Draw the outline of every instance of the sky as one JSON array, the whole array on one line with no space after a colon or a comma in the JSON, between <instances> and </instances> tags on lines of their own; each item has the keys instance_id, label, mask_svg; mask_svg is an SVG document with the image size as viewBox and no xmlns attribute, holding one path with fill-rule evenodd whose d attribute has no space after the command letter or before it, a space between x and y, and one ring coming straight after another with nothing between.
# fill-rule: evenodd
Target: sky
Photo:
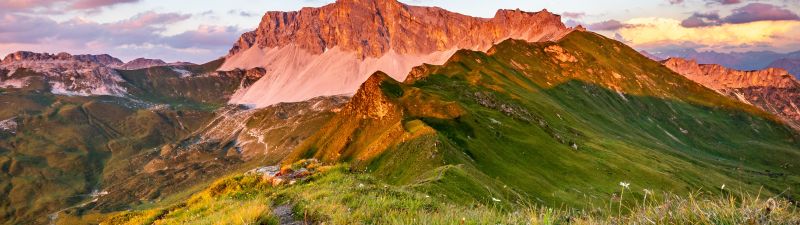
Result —
<instances>
[{"instance_id":1,"label":"sky","mask_svg":"<svg viewBox=\"0 0 800 225\"><path fill-rule=\"evenodd\" d=\"M162 59L166 61L185 61L201 63L224 56L241 33L255 29L265 11L294 11L304 7L317 7L332 3L334 0L0 0L0 55L18 51L83 54L98 54L107 53L126 61L141 57ZM688 48L723 52L768 50L779 52L800 51L800 0L556 0L399 0L410 5L436 6L455 12L478 17L492 17L497 9L518 9L529 11L547 10L562 15L562 20L569 26L582 25L591 30L624 42L638 49L653 52L679 48Z\"/></svg>"}]
</instances>

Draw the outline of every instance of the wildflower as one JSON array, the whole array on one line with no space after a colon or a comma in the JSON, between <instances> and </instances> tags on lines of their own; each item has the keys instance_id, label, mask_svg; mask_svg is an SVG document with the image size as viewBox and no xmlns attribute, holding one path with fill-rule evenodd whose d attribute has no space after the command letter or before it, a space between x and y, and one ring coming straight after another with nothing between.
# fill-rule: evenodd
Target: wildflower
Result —
<instances>
[{"instance_id":1,"label":"wildflower","mask_svg":"<svg viewBox=\"0 0 800 225\"><path fill-rule=\"evenodd\" d=\"M628 189L630 184L631 183L625 182L620 182L619 185L626 189Z\"/></svg>"},{"instance_id":2,"label":"wildflower","mask_svg":"<svg viewBox=\"0 0 800 225\"><path fill-rule=\"evenodd\" d=\"M492 200L496 202L499 202L502 201L496 198L492 197Z\"/></svg>"},{"instance_id":3,"label":"wildflower","mask_svg":"<svg viewBox=\"0 0 800 225\"><path fill-rule=\"evenodd\" d=\"M643 189L643 191L644 191L646 195L652 195L652 191L648 189Z\"/></svg>"},{"instance_id":4,"label":"wildflower","mask_svg":"<svg viewBox=\"0 0 800 225\"><path fill-rule=\"evenodd\" d=\"M724 184L722 184L721 189L722 190L724 190L726 185Z\"/></svg>"}]
</instances>

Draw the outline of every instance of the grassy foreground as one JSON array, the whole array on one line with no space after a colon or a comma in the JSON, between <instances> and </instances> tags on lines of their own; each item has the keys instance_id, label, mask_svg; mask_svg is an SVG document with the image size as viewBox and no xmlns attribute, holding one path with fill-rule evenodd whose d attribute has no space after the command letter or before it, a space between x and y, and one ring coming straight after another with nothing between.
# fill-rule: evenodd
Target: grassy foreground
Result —
<instances>
[{"instance_id":1,"label":"grassy foreground","mask_svg":"<svg viewBox=\"0 0 800 225\"><path fill-rule=\"evenodd\" d=\"M783 199L737 193L729 193L723 196L704 195L701 191L685 197L664 193L658 193L621 186L619 194L608 200L608 204L585 210L541 207L525 204L518 204L510 210L495 206L498 202L476 202L470 205L454 204L438 198L432 193L426 193L403 186L386 185L366 173L351 173L346 165L329 167L321 167L318 173L298 181L294 184L274 187L266 180L256 175L238 175L219 180L203 191L194 195L183 203L146 210L122 212L109 218L102 224L278 224L294 222L312 224L568 224L796 224L800 223L800 213L797 206ZM638 191L644 198L636 200L626 199L626 195ZM623 205L618 204L623 199Z\"/></svg>"}]
</instances>

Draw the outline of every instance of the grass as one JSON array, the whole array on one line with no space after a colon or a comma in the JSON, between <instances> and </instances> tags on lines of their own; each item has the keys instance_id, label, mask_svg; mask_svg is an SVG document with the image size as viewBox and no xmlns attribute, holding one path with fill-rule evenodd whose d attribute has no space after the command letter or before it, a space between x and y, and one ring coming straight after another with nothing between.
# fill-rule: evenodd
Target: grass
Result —
<instances>
[{"instance_id":1,"label":"grass","mask_svg":"<svg viewBox=\"0 0 800 225\"><path fill-rule=\"evenodd\" d=\"M0 119L18 117L19 127L15 134L0 134L0 196L0 224L43 224L48 222L48 214L91 199L88 193L121 180L117 177L129 177L142 162L134 161L137 155L162 145L182 138L206 123L213 115L213 109L224 103L221 99L230 94L239 82L235 79L231 80L221 77L208 76L189 79L181 79L166 67L154 68L152 75L141 71L121 72L132 83L127 83L131 95L124 98L108 96L62 96L49 94L49 84L38 74L29 70L21 70L13 76L24 76L30 78L31 84L21 89L1 89L0 102L15 107L1 107ZM210 64L190 67L196 72L212 72L219 61ZM170 104L162 110L151 110L147 108L156 104ZM119 200L120 204L129 203L131 199ZM192 93L200 89L207 90L202 93Z\"/></svg>"},{"instance_id":2,"label":"grass","mask_svg":"<svg viewBox=\"0 0 800 225\"><path fill-rule=\"evenodd\" d=\"M768 198L758 195L698 192L683 196L666 193L657 194L631 188L625 193L639 193L642 199L606 199L607 204L583 209L566 207L545 207L530 203L514 203L512 207L498 207L496 200L467 204L455 203L439 197L432 193L419 192L414 187L389 185L366 173L351 172L346 164L323 168L318 173L293 185L273 187L260 177L251 175L239 175L217 181L208 188L181 204L143 211L123 212L107 220L105 224L211 224L266 224L275 224L279 221L270 209L280 206L292 206L294 220L312 223L339 224L791 224L800 223L800 217L797 206L781 198Z\"/></svg>"},{"instance_id":3,"label":"grass","mask_svg":"<svg viewBox=\"0 0 800 225\"><path fill-rule=\"evenodd\" d=\"M790 199L799 199L800 169L790 160L800 157L800 135L764 112L703 87L642 56L623 44L588 32L574 32L558 42L533 43L511 40L495 45L488 53L463 50L458 52L443 66L429 66L426 73L404 83L398 82L381 73L376 73L366 82L343 110L300 146L285 163L301 158L314 157L329 162L348 162L355 170L368 172L385 182L396 185L410 185L423 192L436 190L449 200L461 203L486 200L490 192L503 202L530 202L549 207L567 206L580 208L604 203L615 194L620 196L619 182L625 181L642 188L685 196L698 189L721 194L717 187L726 184L753 193L760 191L769 195L782 194ZM559 61L553 52L572 55L576 60L568 62ZM632 192L623 195L640 199L642 193Z\"/></svg>"}]
</instances>

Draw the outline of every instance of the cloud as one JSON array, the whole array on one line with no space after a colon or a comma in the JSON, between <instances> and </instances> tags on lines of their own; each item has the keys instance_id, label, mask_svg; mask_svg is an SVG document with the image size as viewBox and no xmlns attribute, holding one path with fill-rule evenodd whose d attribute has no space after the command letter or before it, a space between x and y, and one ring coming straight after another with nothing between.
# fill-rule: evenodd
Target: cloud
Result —
<instances>
[{"instance_id":1,"label":"cloud","mask_svg":"<svg viewBox=\"0 0 800 225\"><path fill-rule=\"evenodd\" d=\"M78 11L88 13L96 13L119 4L130 4L139 2L142 0L0 0L0 15L14 13L39 14L49 14L54 15L59 14L63 14L74 11Z\"/></svg>"},{"instance_id":2,"label":"cloud","mask_svg":"<svg viewBox=\"0 0 800 225\"><path fill-rule=\"evenodd\" d=\"M724 5L728 5L741 3L741 0L706 0L710 3L718 3Z\"/></svg>"},{"instance_id":3,"label":"cloud","mask_svg":"<svg viewBox=\"0 0 800 225\"><path fill-rule=\"evenodd\" d=\"M583 12L563 12L562 15L563 16L568 18L577 19L584 17L587 14Z\"/></svg>"},{"instance_id":4,"label":"cloud","mask_svg":"<svg viewBox=\"0 0 800 225\"><path fill-rule=\"evenodd\" d=\"M59 22L46 17L17 14L8 14L0 16L0 46L3 51L30 50L35 51L83 53L109 53L120 58L150 57L168 60L195 60L199 62L218 57L226 51L242 31L235 27L200 26L196 29L173 35L164 35L167 26L186 20L190 15L174 13L158 13L150 11L138 14L130 18L110 23L99 23L79 18ZM151 55L155 52L166 53L163 55ZM0 52L6 54L10 52Z\"/></svg>"},{"instance_id":5,"label":"cloud","mask_svg":"<svg viewBox=\"0 0 800 225\"><path fill-rule=\"evenodd\" d=\"M733 10L733 13L724 19L725 22L734 24L747 23L757 21L769 21L792 20L800 20L800 16L787 9L784 9L778 6L762 3L751 3L743 7Z\"/></svg>"},{"instance_id":6,"label":"cloud","mask_svg":"<svg viewBox=\"0 0 800 225\"><path fill-rule=\"evenodd\" d=\"M605 31L610 31L617 30L623 28L630 27L633 25L623 23L619 21L615 20L611 19L613 20L608 20L596 23L590 24L586 27L590 30Z\"/></svg>"},{"instance_id":7,"label":"cloud","mask_svg":"<svg viewBox=\"0 0 800 225\"><path fill-rule=\"evenodd\" d=\"M759 3L752 3L733 10L731 14L723 18L717 12L695 13L687 19L683 20L681 24L685 27L692 28L692 27L715 26L726 24L738 24L762 21L800 20L800 16L787 9L784 9L774 5ZM730 0L720 0L720 2L727 2Z\"/></svg>"},{"instance_id":8,"label":"cloud","mask_svg":"<svg viewBox=\"0 0 800 225\"><path fill-rule=\"evenodd\" d=\"M110 6L119 4L140 2L139 1L141 0L78 0L76 1L75 1L71 4L70 8L75 9L95 9L97 8Z\"/></svg>"},{"instance_id":9,"label":"cloud","mask_svg":"<svg viewBox=\"0 0 800 225\"><path fill-rule=\"evenodd\" d=\"M150 11L138 14L129 19L120 21L115 23L108 24L108 26L112 28L123 29L139 29L149 27L157 27L165 25L171 24L185 20L191 17L191 15L174 13L157 13L153 11Z\"/></svg>"},{"instance_id":10,"label":"cloud","mask_svg":"<svg viewBox=\"0 0 800 225\"><path fill-rule=\"evenodd\" d=\"M196 30L188 31L172 36L164 38L164 43L175 48L212 48L221 46L230 47L239 35L241 31L236 26L214 26L202 25Z\"/></svg>"},{"instance_id":11,"label":"cloud","mask_svg":"<svg viewBox=\"0 0 800 225\"><path fill-rule=\"evenodd\" d=\"M708 13L695 13L691 16L681 22L681 25L688 28L698 27L711 26L719 25L723 22L717 12L710 12Z\"/></svg>"},{"instance_id":12,"label":"cloud","mask_svg":"<svg viewBox=\"0 0 800 225\"><path fill-rule=\"evenodd\" d=\"M795 50L800 44L800 21L761 21L738 24L727 23L714 26L687 27L682 25L684 22L678 20L665 18L636 18L624 22L633 26L621 28L618 32L630 45L643 49L650 49L673 45L690 45L710 49L738 49L742 50L767 49L790 51Z\"/></svg>"},{"instance_id":13,"label":"cloud","mask_svg":"<svg viewBox=\"0 0 800 225\"><path fill-rule=\"evenodd\" d=\"M685 1L683 0L668 0L669 3L673 5L680 4L681 4Z\"/></svg>"},{"instance_id":14,"label":"cloud","mask_svg":"<svg viewBox=\"0 0 800 225\"><path fill-rule=\"evenodd\" d=\"M244 17L252 17L256 15L256 14L247 11L231 10L227 13L231 15L236 15Z\"/></svg>"}]
</instances>

